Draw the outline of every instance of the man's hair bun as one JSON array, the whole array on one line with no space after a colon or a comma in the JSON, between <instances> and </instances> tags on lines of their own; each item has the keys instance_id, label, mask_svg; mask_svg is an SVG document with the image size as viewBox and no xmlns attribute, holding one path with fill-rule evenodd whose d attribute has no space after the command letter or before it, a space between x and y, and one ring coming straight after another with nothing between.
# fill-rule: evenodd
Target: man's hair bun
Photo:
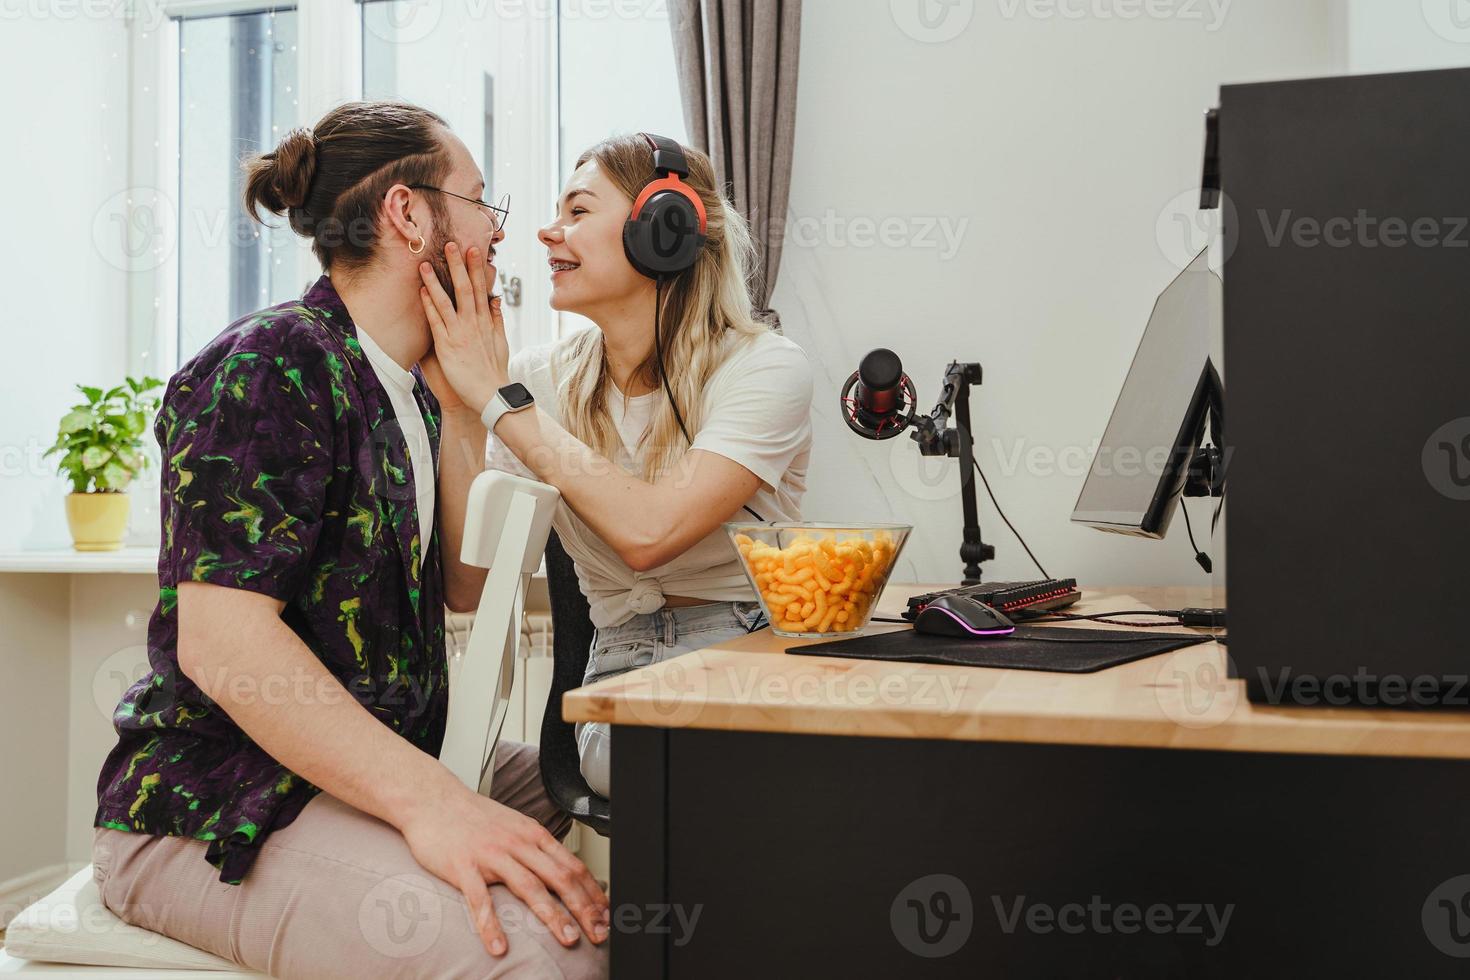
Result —
<instances>
[{"instance_id":1,"label":"man's hair bun","mask_svg":"<svg viewBox=\"0 0 1470 980\"><path fill-rule=\"evenodd\" d=\"M303 209L307 202L316 167L316 141L310 129L299 128L289 131L274 150L256 158L248 166L244 201L251 212L261 207L274 214L283 214L290 210Z\"/></svg>"}]
</instances>

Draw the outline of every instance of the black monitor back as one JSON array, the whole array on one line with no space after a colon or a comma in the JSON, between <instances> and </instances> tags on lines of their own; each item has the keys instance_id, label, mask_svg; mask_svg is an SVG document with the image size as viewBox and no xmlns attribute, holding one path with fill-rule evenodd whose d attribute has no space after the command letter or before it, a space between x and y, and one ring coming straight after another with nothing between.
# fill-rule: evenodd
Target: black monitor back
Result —
<instances>
[{"instance_id":1,"label":"black monitor back","mask_svg":"<svg viewBox=\"0 0 1470 980\"><path fill-rule=\"evenodd\" d=\"M1253 700L1307 704L1470 707L1470 604L1465 600L1470 559L1470 227L1470 69L1231 86L1221 90L1220 143L1229 254L1224 276L1224 379L1229 416L1227 571L1231 657Z\"/></svg>"}]
</instances>

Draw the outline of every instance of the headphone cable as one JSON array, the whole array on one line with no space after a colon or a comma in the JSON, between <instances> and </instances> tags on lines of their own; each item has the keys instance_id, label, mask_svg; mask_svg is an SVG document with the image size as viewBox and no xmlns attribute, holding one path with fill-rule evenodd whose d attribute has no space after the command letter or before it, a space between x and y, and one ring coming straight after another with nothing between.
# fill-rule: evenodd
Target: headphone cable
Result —
<instances>
[{"instance_id":1,"label":"headphone cable","mask_svg":"<svg viewBox=\"0 0 1470 980\"><path fill-rule=\"evenodd\" d=\"M663 279L656 279L656 295L654 325L654 333L656 357L660 378L667 397L678 424L688 444L692 447L692 440L685 425L676 400L669 384L662 354L661 335L660 330L662 307ZM765 519L747 505L743 508L749 512L759 521L764 523Z\"/></svg>"}]
</instances>

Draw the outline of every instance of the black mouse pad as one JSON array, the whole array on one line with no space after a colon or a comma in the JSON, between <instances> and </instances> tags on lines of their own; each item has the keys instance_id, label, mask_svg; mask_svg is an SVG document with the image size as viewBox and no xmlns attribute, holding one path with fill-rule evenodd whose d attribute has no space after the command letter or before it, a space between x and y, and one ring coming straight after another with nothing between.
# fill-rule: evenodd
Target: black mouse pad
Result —
<instances>
[{"instance_id":1,"label":"black mouse pad","mask_svg":"<svg viewBox=\"0 0 1470 980\"><path fill-rule=\"evenodd\" d=\"M1090 673L1208 641L1206 635L1030 626L1021 625L1009 636L977 640L920 634L910 629L875 634L788 648L790 654L1055 672Z\"/></svg>"}]
</instances>

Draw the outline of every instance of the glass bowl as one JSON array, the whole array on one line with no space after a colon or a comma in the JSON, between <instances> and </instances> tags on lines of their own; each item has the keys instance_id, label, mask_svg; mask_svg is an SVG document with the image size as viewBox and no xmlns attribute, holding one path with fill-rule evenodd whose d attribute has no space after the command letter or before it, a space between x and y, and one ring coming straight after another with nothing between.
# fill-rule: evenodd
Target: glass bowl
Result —
<instances>
[{"instance_id":1,"label":"glass bowl","mask_svg":"<svg viewBox=\"0 0 1470 980\"><path fill-rule=\"evenodd\" d=\"M724 527L775 634L802 639L831 638L854 635L868 624L873 610L913 526L896 524L832 524L809 522L727 522Z\"/></svg>"}]
</instances>

